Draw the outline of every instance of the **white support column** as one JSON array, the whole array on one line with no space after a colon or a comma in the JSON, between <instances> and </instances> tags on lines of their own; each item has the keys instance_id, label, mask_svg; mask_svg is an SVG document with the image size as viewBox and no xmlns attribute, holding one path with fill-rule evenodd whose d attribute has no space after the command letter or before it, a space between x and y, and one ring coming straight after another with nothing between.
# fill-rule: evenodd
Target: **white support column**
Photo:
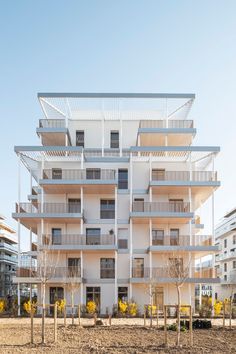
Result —
<instances>
[{"instance_id":1,"label":"white support column","mask_svg":"<svg viewBox=\"0 0 236 354\"><path fill-rule=\"evenodd\" d=\"M133 194L133 168L132 153L130 153L130 159L129 176L130 180L129 180L130 202L130 212L132 212ZM130 263L130 273L129 275L131 281L132 275L133 255L133 229L132 218L130 218L130 230L129 245ZM130 281L129 286L129 299L133 298L132 297L132 284Z\"/></svg>"},{"instance_id":2,"label":"white support column","mask_svg":"<svg viewBox=\"0 0 236 354\"><path fill-rule=\"evenodd\" d=\"M21 163L20 158L19 156L18 165L18 208L17 212L20 213L20 209L21 191ZM21 228L20 219L18 218L18 257L18 267L20 270L21 264ZM20 283L18 283L17 289L18 307L18 316L20 316Z\"/></svg>"},{"instance_id":3,"label":"white support column","mask_svg":"<svg viewBox=\"0 0 236 354\"><path fill-rule=\"evenodd\" d=\"M30 251L32 252L32 230L30 227ZM30 301L32 301L32 283L30 283ZM32 254L30 256L30 269L32 269Z\"/></svg>"},{"instance_id":4,"label":"white support column","mask_svg":"<svg viewBox=\"0 0 236 354\"><path fill-rule=\"evenodd\" d=\"M133 226L132 219L130 219L130 246L129 244L130 250L130 279L131 281L132 275L133 258ZM133 298L132 297L132 284L130 281L129 291L129 299Z\"/></svg>"},{"instance_id":5,"label":"white support column","mask_svg":"<svg viewBox=\"0 0 236 354\"><path fill-rule=\"evenodd\" d=\"M150 153L149 156L149 182L153 181L152 180L152 153Z\"/></svg>"},{"instance_id":6,"label":"white support column","mask_svg":"<svg viewBox=\"0 0 236 354\"><path fill-rule=\"evenodd\" d=\"M193 243L192 236L192 219L190 219L189 222L189 239L190 247ZM188 192L189 196L189 200L190 212L192 212L192 194L191 187L189 187Z\"/></svg>"},{"instance_id":7,"label":"white support column","mask_svg":"<svg viewBox=\"0 0 236 354\"><path fill-rule=\"evenodd\" d=\"M83 272L84 274L83 269L83 253L81 249L80 253L81 265L81 278L80 293L80 303L82 306L83 302L83 279L84 275Z\"/></svg>"},{"instance_id":8,"label":"white support column","mask_svg":"<svg viewBox=\"0 0 236 354\"><path fill-rule=\"evenodd\" d=\"M130 212L132 212L132 208L133 196L133 168L132 153L130 155L130 160L129 177L130 181L129 182L130 198Z\"/></svg>"},{"instance_id":9,"label":"white support column","mask_svg":"<svg viewBox=\"0 0 236 354\"><path fill-rule=\"evenodd\" d=\"M80 188L80 192L81 204L80 202L81 206L81 212L82 216L80 226L80 232L82 236L83 232L83 216L84 202L84 198L83 187Z\"/></svg>"},{"instance_id":10,"label":"white support column","mask_svg":"<svg viewBox=\"0 0 236 354\"><path fill-rule=\"evenodd\" d=\"M41 188L41 201L40 212L43 213L44 211L44 190L45 189ZM43 243L44 227L44 220L45 219L41 218L41 234L40 245L44 244ZM44 158L42 158L41 171L41 178L43 179L44 162Z\"/></svg>"},{"instance_id":11,"label":"white support column","mask_svg":"<svg viewBox=\"0 0 236 354\"><path fill-rule=\"evenodd\" d=\"M200 282L199 287L199 305L201 308L202 302L202 285ZM200 260L200 270L202 267L202 258L200 258L199 262Z\"/></svg>"},{"instance_id":12,"label":"white support column","mask_svg":"<svg viewBox=\"0 0 236 354\"><path fill-rule=\"evenodd\" d=\"M115 222L114 226L115 238L115 244L117 248L118 240L118 204L118 200L117 185L115 188L115 218L114 222ZM115 275L114 288L115 286L114 293L114 304L118 303L117 302L118 295L117 294L117 273L118 268L117 259L117 252L115 249Z\"/></svg>"},{"instance_id":13,"label":"white support column","mask_svg":"<svg viewBox=\"0 0 236 354\"><path fill-rule=\"evenodd\" d=\"M150 217L149 222L149 247L151 247L152 243L152 220ZM152 278L152 253L153 252L149 251L149 270L150 268L149 276L151 280Z\"/></svg>"}]
</instances>

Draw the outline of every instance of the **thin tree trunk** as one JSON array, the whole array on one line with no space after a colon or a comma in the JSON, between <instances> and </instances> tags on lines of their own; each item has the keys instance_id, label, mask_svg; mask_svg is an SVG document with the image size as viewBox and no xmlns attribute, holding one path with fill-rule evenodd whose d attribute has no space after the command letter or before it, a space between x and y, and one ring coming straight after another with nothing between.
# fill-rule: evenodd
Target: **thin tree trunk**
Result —
<instances>
[{"instance_id":1,"label":"thin tree trunk","mask_svg":"<svg viewBox=\"0 0 236 354\"><path fill-rule=\"evenodd\" d=\"M46 285L44 281L42 284L42 289L43 287L42 292L42 342L44 345L45 341L45 304L46 298L45 300L46 294Z\"/></svg>"},{"instance_id":2,"label":"thin tree trunk","mask_svg":"<svg viewBox=\"0 0 236 354\"><path fill-rule=\"evenodd\" d=\"M177 346L181 345L180 344L180 301L181 303L180 294L180 288L177 284L178 303L177 310Z\"/></svg>"},{"instance_id":3,"label":"thin tree trunk","mask_svg":"<svg viewBox=\"0 0 236 354\"><path fill-rule=\"evenodd\" d=\"M72 310L72 325L74 325L74 293L72 289L71 296Z\"/></svg>"},{"instance_id":4,"label":"thin tree trunk","mask_svg":"<svg viewBox=\"0 0 236 354\"><path fill-rule=\"evenodd\" d=\"M230 300L229 313L229 328L232 329L232 296L230 296Z\"/></svg>"}]
</instances>

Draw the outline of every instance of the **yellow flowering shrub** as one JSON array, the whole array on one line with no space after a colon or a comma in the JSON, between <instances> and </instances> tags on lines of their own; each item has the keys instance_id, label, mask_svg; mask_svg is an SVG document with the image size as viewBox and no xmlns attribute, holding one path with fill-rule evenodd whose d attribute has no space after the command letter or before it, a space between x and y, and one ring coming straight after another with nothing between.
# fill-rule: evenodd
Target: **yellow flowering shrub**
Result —
<instances>
[{"instance_id":1,"label":"yellow flowering shrub","mask_svg":"<svg viewBox=\"0 0 236 354\"><path fill-rule=\"evenodd\" d=\"M127 312L128 306L127 302L124 301L123 303L120 299L118 303L120 313L123 314L125 314Z\"/></svg>"},{"instance_id":2,"label":"yellow flowering shrub","mask_svg":"<svg viewBox=\"0 0 236 354\"><path fill-rule=\"evenodd\" d=\"M59 313L62 313L66 305L66 300L64 299L60 299L56 301L55 304L57 305L57 309Z\"/></svg>"},{"instance_id":3,"label":"yellow flowering shrub","mask_svg":"<svg viewBox=\"0 0 236 354\"><path fill-rule=\"evenodd\" d=\"M134 302L130 302L128 305L128 311L127 309L128 314L132 316L136 316L137 314L137 309L138 311L137 304Z\"/></svg>"},{"instance_id":4,"label":"yellow flowering shrub","mask_svg":"<svg viewBox=\"0 0 236 354\"><path fill-rule=\"evenodd\" d=\"M148 305L148 311L149 317L152 313L152 315L156 314L157 310L157 306L153 305Z\"/></svg>"},{"instance_id":5,"label":"yellow flowering shrub","mask_svg":"<svg viewBox=\"0 0 236 354\"><path fill-rule=\"evenodd\" d=\"M36 302L31 302L30 300L26 302L23 305L23 309L29 314L30 314L32 310L33 314L36 312L37 304Z\"/></svg>"},{"instance_id":6,"label":"yellow flowering shrub","mask_svg":"<svg viewBox=\"0 0 236 354\"><path fill-rule=\"evenodd\" d=\"M96 311L96 303L93 301L88 301L87 306L86 304L86 309L89 314L94 314Z\"/></svg>"},{"instance_id":7,"label":"yellow flowering shrub","mask_svg":"<svg viewBox=\"0 0 236 354\"><path fill-rule=\"evenodd\" d=\"M0 302L0 313L1 313L5 310L6 306L5 300L1 299Z\"/></svg>"},{"instance_id":8,"label":"yellow flowering shrub","mask_svg":"<svg viewBox=\"0 0 236 354\"><path fill-rule=\"evenodd\" d=\"M221 301L215 300L214 305L214 311L215 315L219 315L221 312L223 305L223 303Z\"/></svg>"}]
</instances>

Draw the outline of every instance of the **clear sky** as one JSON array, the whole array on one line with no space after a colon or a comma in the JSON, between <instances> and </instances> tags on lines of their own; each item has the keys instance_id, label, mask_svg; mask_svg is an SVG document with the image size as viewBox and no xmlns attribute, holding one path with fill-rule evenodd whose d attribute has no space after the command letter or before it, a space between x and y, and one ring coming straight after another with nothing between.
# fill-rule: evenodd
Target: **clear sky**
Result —
<instances>
[{"instance_id":1,"label":"clear sky","mask_svg":"<svg viewBox=\"0 0 236 354\"><path fill-rule=\"evenodd\" d=\"M0 141L1 145L0 154L1 167L0 182L0 214L5 214L10 224L16 228L16 223L10 218L17 198L17 160L14 154L14 145L24 145L39 144L35 129L42 114L36 96L38 92L171 92L179 93L184 92L196 93L196 99L191 115L198 130L196 144L207 145L220 145L222 150L216 163L223 186L216 192L216 221L227 211L236 205L236 118L235 96L236 92L236 0L230 0L105 0L42 0L38 1L26 0L0 0L0 110L1 118ZM26 201L29 193L29 178L23 174L22 201Z\"/></svg>"}]
</instances>

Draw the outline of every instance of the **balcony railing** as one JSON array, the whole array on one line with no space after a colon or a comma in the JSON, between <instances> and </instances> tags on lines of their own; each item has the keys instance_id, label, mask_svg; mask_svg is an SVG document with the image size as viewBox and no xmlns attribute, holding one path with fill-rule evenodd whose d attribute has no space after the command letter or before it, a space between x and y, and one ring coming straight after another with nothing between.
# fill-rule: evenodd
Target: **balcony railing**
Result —
<instances>
[{"instance_id":1,"label":"balcony railing","mask_svg":"<svg viewBox=\"0 0 236 354\"><path fill-rule=\"evenodd\" d=\"M0 261L8 261L16 263L17 262L17 258L15 257L14 257L7 255L0 255Z\"/></svg>"},{"instance_id":2,"label":"balcony railing","mask_svg":"<svg viewBox=\"0 0 236 354\"><path fill-rule=\"evenodd\" d=\"M17 253L18 252L17 247L12 245L5 242L1 242L0 244L0 248L3 249L7 249Z\"/></svg>"},{"instance_id":3,"label":"balcony railing","mask_svg":"<svg viewBox=\"0 0 236 354\"><path fill-rule=\"evenodd\" d=\"M153 267L152 269L144 267L145 268L139 267L133 267L132 270L132 277L135 278L149 278L150 276L153 278L170 278L168 279L174 278L171 276L167 266L168 265L161 267ZM213 276L213 268L209 267L203 267L201 268L197 267L193 267L190 269L185 269L182 273L187 273L189 278L212 278ZM181 273L179 277L180 279L181 277Z\"/></svg>"},{"instance_id":4,"label":"balcony railing","mask_svg":"<svg viewBox=\"0 0 236 354\"><path fill-rule=\"evenodd\" d=\"M39 122L39 128L65 128L65 120L63 119L40 119Z\"/></svg>"},{"instance_id":5,"label":"balcony railing","mask_svg":"<svg viewBox=\"0 0 236 354\"><path fill-rule=\"evenodd\" d=\"M181 235L177 237L169 235L164 235L164 237L162 238L153 235L152 240L152 245L155 246L190 246L190 235ZM211 236L203 235L195 235L193 236L192 237L192 246L212 246L212 238Z\"/></svg>"},{"instance_id":6,"label":"balcony railing","mask_svg":"<svg viewBox=\"0 0 236 354\"><path fill-rule=\"evenodd\" d=\"M192 171L192 176L189 171L157 171L153 170L152 173L152 180L155 181L185 181L204 182L217 181L217 174L216 172L206 171Z\"/></svg>"},{"instance_id":7,"label":"balcony railing","mask_svg":"<svg viewBox=\"0 0 236 354\"><path fill-rule=\"evenodd\" d=\"M96 149L90 148L92 149L84 149L84 154L85 158L96 157L129 157L130 155L130 150L128 149L122 149L121 154L120 153L120 149L118 148L107 148L103 150L101 149Z\"/></svg>"},{"instance_id":8,"label":"balcony railing","mask_svg":"<svg viewBox=\"0 0 236 354\"><path fill-rule=\"evenodd\" d=\"M71 278L80 278L81 276L81 269L78 267L59 267L55 266L57 267L49 267L45 268L35 267L21 267L16 270L16 276L18 277L22 277L37 278L42 279L47 278L49 282L51 280L49 279L58 278L64 279Z\"/></svg>"},{"instance_id":9,"label":"balcony railing","mask_svg":"<svg viewBox=\"0 0 236 354\"><path fill-rule=\"evenodd\" d=\"M92 170L70 169L47 169L43 170L43 178L46 179L61 180L59 179L78 180L114 180L115 178L115 170L107 170L101 169L103 170L97 169Z\"/></svg>"},{"instance_id":10,"label":"balcony railing","mask_svg":"<svg viewBox=\"0 0 236 354\"><path fill-rule=\"evenodd\" d=\"M114 235L105 234L97 235L91 235L71 234L63 234L59 235L43 235L43 245L47 245L51 246L58 245L74 245L72 246L81 245L86 245L90 246L97 245L114 245L115 243L115 239Z\"/></svg>"},{"instance_id":11,"label":"balcony railing","mask_svg":"<svg viewBox=\"0 0 236 354\"><path fill-rule=\"evenodd\" d=\"M16 204L16 213L36 213L34 214L41 213L47 213L51 214L56 213L81 213L81 204L79 203L42 203L44 204L39 203L35 203L35 206L30 203L18 203L20 204Z\"/></svg>"},{"instance_id":12,"label":"balcony railing","mask_svg":"<svg viewBox=\"0 0 236 354\"><path fill-rule=\"evenodd\" d=\"M135 212L174 212L178 213L181 212L190 212L190 203L188 202L150 202L134 201L132 211Z\"/></svg>"},{"instance_id":13,"label":"balcony railing","mask_svg":"<svg viewBox=\"0 0 236 354\"><path fill-rule=\"evenodd\" d=\"M219 256L219 260L224 260L228 258L236 258L236 249L233 251L231 251L225 254L220 254Z\"/></svg>"},{"instance_id":14,"label":"balcony railing","mask_svg":"<svg viewBox=\"0 0 236 354\"><path fill-rule=\"evenodd\" d=\"M187 129L189 129L193 128L193 120L168 120L168 128ZM167 121L165 120L142 120L140 123L140 128L167 128Z\"/></svg>"}]
</instances>

